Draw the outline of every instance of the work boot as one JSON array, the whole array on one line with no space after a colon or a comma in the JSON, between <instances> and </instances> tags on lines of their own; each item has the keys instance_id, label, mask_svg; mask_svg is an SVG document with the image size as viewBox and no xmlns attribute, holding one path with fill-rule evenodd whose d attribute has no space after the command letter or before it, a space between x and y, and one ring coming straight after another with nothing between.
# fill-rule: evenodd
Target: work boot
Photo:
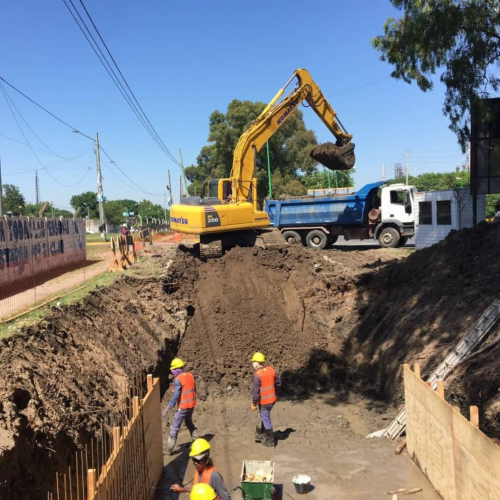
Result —
<instances>
[{"instance_id":1,"label":"work boot","mask_svg":"<svg viewBox=\"0 0 500 500\"><path fill-rule=\"evenodd\" d=\"M263 425L257 425L256 427L255 438L255 442L258 443L263 443L265 438L265 434L264 433L265 429L264 429Z\"/></svg>"},{"instance_id":2,"label":"work boot","mask_svg":"<svg viewBox=\"0 0 500 500\"><path fill-rule=\"evenodd\" d=\"M200 436L198 431L196 427L191 433L191 437L192 441L193 441L199 438Z\"/></svg>"},{"instance_id":3,"label":"work boot","mask_svg":"<svg viewBox=\"0 0 500 500\"><path fill-rule=\"evenodd\" d=\"M266 438L263 444L267 447L275 447L275 441L274 436L273 429L266 429L265 432L265 436Z\"/></svg>"},{"instance_id":4,"label":"work boot","mask_svg":"<svg viewBox=\"0 0 500 500\"><path fill-rule=\"evenodd\" d=\"M176 438L169 436L167 442L167 452L170 456L171 455L176 443Z\"/></svg>"}]
</instances>

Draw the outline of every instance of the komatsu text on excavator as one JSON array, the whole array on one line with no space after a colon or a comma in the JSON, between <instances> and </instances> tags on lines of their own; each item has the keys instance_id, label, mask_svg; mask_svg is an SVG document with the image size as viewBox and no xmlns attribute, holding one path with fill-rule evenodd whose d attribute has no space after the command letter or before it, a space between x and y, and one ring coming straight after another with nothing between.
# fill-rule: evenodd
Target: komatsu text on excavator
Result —
<instances>
[{"instance_id":1,"label":"komatsu text on excavator","mask_svg":"<svg viewBox=\"0 0 500 500\"><path fill-rule=\"evenodd\" d=\"M210 180L208 184L208 196L182 198L181 203L172 205L170 215L171 229L177 232L200 235L200 249L204 255L220 255L224 248L230 246L255 244L258 239L258 230L269 227L270 221L267 213L257 209L257 181L254 177L255 163L257 153L304 100L316 113L336 139L336 144L328 143L317 145L311 153L312 157L331 170L350 170L355 164L354 145L352 141L352 135L348 134L333 109L306 69L298 69L257 118L240 138L235 149L230 178ZM296 77L297 85L291 93L281 100L286 88Z\"/></svg>"}]
</instances>

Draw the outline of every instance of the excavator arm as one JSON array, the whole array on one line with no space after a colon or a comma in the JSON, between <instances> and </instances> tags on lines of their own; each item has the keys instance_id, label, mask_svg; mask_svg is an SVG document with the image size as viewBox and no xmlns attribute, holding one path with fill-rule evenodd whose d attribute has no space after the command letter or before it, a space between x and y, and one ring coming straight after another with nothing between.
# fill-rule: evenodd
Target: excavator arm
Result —
<instances>
[{"instance_id":1,"label":"excavator arm","mask_svg":"<svg viewBox=\"0 0 500 500\"><path fill-rule=\"evenodd\" d=\"M276 95L250 127L240 138L235 150L231 175L233 202L247 201L251 198L252 186L252 179L255 169L255 161L257 153L304 100L309 104L336 139L336 144L328 143L319 145L311 152L311 156L328 168L334 170L345 170L353 167L355 160L352 136L346 132L335 112L317 85L312 79L308 71L304 69L297 69L288 82ZM298 81L295 90L283 99L278 102L287 87L295 77Z\"/></svg>"}]
</instances>

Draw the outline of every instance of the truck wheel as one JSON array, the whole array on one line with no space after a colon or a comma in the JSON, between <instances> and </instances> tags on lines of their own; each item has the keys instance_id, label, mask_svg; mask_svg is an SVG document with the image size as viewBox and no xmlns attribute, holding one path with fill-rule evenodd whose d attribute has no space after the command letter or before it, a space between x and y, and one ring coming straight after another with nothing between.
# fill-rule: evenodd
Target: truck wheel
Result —
<instances>
[{"instance_id":1,"label":"truck wheel","mask_svg":"<svg viewBox=\"0 0 500 500\"><path fill-rule=\"evenodd\" d=\"M397 247L400 240L400 236L399 232L395 229L391 227L387 227L383 229L378 238L379 243L382 247L387 248L393 248Z\"/></svg>"},{"instance_id":2,"label":"truck wheel","mask_svg":"<svg viewBox=\"0 0 500 500\"><path fill-rule=\"evenodd\" d=\"M290 231L285 231L281 234L285 240L287 244L300 243L302 242L300 234L298 232L288 230Z\"/></svg>"},{"instance_id":3,"label":"truck wheel","mask_svg":"<svg viewBox=\"0 0 500 500\"><path fill-rule=\"evenodd\" d=\"M307 247L314 249L323 249L326 247L328 240L327 235L323 232L319 230L312 230L307 234L306 239L306 243Z\"/></svg>"},{"instance_id":4,"label":"truck wheel","mask_svg":"<svg viewBox=\"0 0 500 500\"><path fill-rule=\"evenodd\" d=\"M336 243L338 239L338 235L329 235L328 238L328 245L332 246Z\"/></svg>"},{"instance_id":5,"label":"truck wheel","mask_svg":"<svg viewBox=\"0 0 500 500\"><path fill-rule=\"evenodd\" d=\"M407 237L400 237L400 240L397 245L398 248L403 247L407 242L409 238Z\"/></svg>"}]
</instances>

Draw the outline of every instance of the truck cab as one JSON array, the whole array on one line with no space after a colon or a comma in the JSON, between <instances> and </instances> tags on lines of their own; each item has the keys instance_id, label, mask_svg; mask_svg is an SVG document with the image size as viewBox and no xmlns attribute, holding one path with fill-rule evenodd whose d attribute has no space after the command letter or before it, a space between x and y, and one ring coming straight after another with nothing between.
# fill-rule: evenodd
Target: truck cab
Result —
<instances>
[{"instance_id":1,"label":"truck cab","mask_svg":"<svg viewBox=\"0 0 500 500\"><path fill-rule=\"evenodd\" d=\"M417 189L413 186L408 186L404 184L393 184L381 188L380 193L381 202L380 207L380 219L374 231L374 238L378 239L382 247L392 247L404 245L408 239L414 235L414 194Z\"/></svg>"}]
</instances>

